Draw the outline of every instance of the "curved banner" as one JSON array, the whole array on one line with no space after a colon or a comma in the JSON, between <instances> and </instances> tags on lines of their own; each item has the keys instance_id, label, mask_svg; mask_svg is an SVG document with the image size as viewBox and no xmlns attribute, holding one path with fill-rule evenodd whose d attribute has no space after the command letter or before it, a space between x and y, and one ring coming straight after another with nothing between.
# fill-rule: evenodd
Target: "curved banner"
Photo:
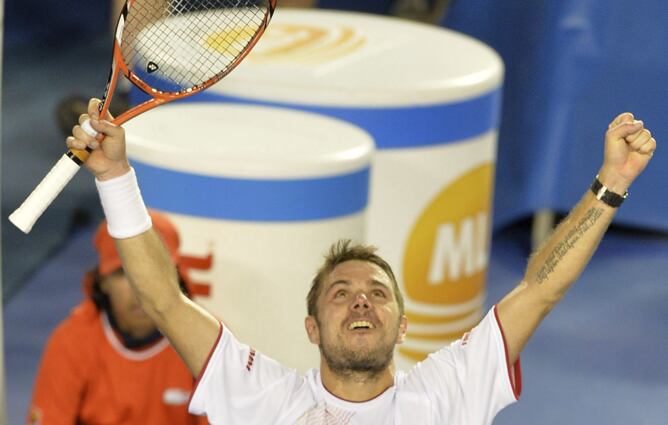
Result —
<instances>
[{"instance_id":1,"label":"curved banner","mask_svg":"<svg viewBox=\"0 0 668 425\"><path fill-rule=\"evenodd\" d=\"M412 148L457 142L483 134L499 126L502 89L497 89L475 98L449 103L429 105L418 105L407 107L341 107L269 101L223 95L210 90L182 100L182 102L223 102L269 106L301 110L338 118L361 127L373 137L378 149ZM146 95L136 90L133 94L133 103L143 101Z\"/></svg>"},{"instance_id":2,"label":"curved banner","mask_svg":"<svg viewBox=\"0 0 668 425\"><path fill-rule=\"evenodd\" d=\"M368 203L369 167L348 174L306 179L242 179L201 175L167 169L136 161L131 162L142 185L142 194L148 206L173 213L217 219L248 221L284 222L318 220L338 217L352 214L362 211Z\"/></svg>"}]
</instances>

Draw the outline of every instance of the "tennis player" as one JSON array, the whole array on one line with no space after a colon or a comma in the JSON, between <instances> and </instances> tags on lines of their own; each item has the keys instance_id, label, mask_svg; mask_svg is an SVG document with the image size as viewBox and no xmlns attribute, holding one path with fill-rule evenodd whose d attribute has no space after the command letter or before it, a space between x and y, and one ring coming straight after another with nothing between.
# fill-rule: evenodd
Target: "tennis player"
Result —
<instances>
[{"instance_id":1,"label":"tennis player","mask_svg":"<svg viewBox=\"0 0 668 425\"><path fill-rule=\"evenodd\" d=\"M491 423L497 412L520 397L521 385L519 355L534 331L581 274L627 194L628 187L646 167L656 148L656 142L642 122L625 112L612 120L604 138L604 153L601 168L592 185L543 246L530 258L526 273L515 289L498 302L473 330L451 345L440 349L406 373L394 370L393 349L402 342L408 326L403 310L403 300L391 267L368 247L343 242L335 243L315 279L308 297L308 315L305 320L306 334L321 352L320 368L311 370L303 376L261 354L241 342L211 314L187 298L178 288L176 271L144 207L135 175L127 160L123 129L97 117L97 99L88 106L93 128L107 138L101 145L76 126L66 145L70 148L94 148L85 166L94 174L111 235L115 238L123 266L144 309L177 350L198 380L189 408L192 413L206 414L212 424L429 424L474 425Z\"/></svg>"}]
</instances>

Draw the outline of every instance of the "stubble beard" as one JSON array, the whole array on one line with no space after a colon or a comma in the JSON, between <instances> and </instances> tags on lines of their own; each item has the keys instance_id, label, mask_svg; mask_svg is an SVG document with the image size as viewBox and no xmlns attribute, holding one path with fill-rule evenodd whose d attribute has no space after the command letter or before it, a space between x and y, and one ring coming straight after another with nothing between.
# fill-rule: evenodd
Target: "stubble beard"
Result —
<instances>
[{"instance_id":1,"label":"stubble beard","mask_svg":"<svg viewBox=\"0 0 668 425\"><path fill-rule=\"evenodd\" d=\"M393 338L388 341L384 340L380 342L378 346L369 350L354 350L344 344L340 337L336 342L332 343L323 340L319 346L320 352L327 364L330 370L335 374L345 378L356 377L362 379L373 379L379 376L382 372L386 370L393 360L394 348L398 333L398 328Z\"/></svg>"}]
</instances>

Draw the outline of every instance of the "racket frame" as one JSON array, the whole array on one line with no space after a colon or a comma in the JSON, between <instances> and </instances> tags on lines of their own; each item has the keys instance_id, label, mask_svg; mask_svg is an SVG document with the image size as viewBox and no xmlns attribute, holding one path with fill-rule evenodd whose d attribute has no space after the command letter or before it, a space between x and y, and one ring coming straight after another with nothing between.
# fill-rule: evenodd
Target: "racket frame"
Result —
<instances>
[{"instance_id":1,"label":"racket frame","mask_svg":"<svg viewBox=\"0 0 668 425\"><path fill-rule=\"evenodd\" d=\"M130 70L122 56L121 48L123 32L126 18L135 0L127 0L118 19L115 32L111 68L108 80L99 108L100 116L104 117L108 110L116 87L120 73L135 86L151 97L142 103L133 107L114 118L111 122L116 125L120 125L141 114L160 105L188 97L203 91L219 81L231 72L250 52L264 33L273 15L278 0L268 0L268 11L259 27L244 49L224 70L202 83L179 93L165 92L155 89L142 80L138 75ZM89 149L83 150L70 149L67 155L76 158L83 164L91 152Z\"/></svg>"},{"instance_id":2,"label":"racket frame","mask_svg":"<svg viewBox=\"0 0 668 425\"><path fill-rule=\"evenodd\" d=\"M99 107L100 117L106 116L118 82L119 75L123 74L130 82L152 98L122 113L111 121L113 124L120 125L142 113L166 103L191 96L204 90L219 81L231 72L250 52L265 31L273 15L278 0L268 0L268 9L261 24L242 52L223 70L207 81L178 93L164 92L154 89L129 69L122 56L121 46L125 21L131 8L136 0L127 0L122 10L117 23L114 36L111 68L106 87ZM92 150L88 148L84 150L71 149L66 152L18 208L9 216L9 220L24 233L29 233L37 220L74 176L85 162ZM96 136L86 125L82 125L85 131L92 136Z\"/></svg>"}]
</instances>

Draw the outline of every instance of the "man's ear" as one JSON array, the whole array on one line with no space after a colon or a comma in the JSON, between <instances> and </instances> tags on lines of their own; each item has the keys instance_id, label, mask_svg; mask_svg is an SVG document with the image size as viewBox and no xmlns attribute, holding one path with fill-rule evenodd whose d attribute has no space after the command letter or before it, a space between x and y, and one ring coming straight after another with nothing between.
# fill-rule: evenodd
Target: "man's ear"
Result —
<instances>
[{"instance_id":1,"label":"man's ear","mask_svg":"<svg viewBox=\"0 0 668 425\"><path fill-rule=\"evenodd\" d=\"M305 319L305 328L310 342L318 346L320 343L319 327L318 326L317 321L314 316L309 315Z\"/></svg>"},{"instance_id":2,"label":"man's ear","mask_svg":"<svg viewBox=\"0 0 668 425\"><path fill-rule=\"evenodd\" d=\"M397 337L396 344L401 344L404 342L407 331L408 321L405 315L402 315L400 321L399 327L399 331Z\"/></svg>"}]
</instances>

